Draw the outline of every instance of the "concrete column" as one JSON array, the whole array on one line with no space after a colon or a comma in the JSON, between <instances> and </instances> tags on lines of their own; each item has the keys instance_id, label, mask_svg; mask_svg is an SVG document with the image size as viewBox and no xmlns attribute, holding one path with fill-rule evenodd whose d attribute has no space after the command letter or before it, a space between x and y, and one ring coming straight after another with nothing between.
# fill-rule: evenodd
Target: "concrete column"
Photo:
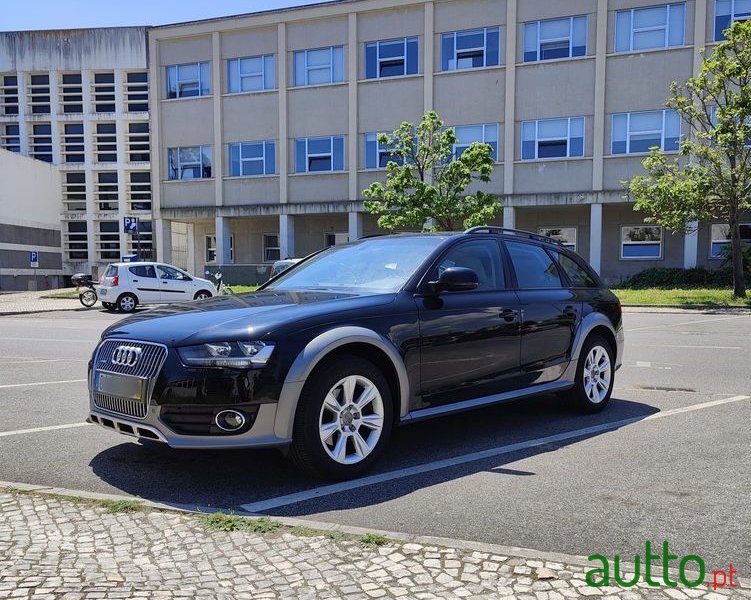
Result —
<instances>
[{"instance_id":1,"label":"concrete column","mask_svg":"<svg viewBox=\"0 0 751 600\"><path fill-rule=\"evenodd\" d=\"M424 34L422 48L424 57L423 62L423 68L424 100L423 113L427 112L433 109L434 88L433 85L434 60L434 5L432 1L424 3Z\"/></svg>"},{"instance_id":2,"label":"concrete column","mask_svg":"<svg viewBox=\"0 0 751 600\"><path fill-rule=\"evenodd\" d=\"M94 131L92 91L92 73L88 70L82 70L81 75L83 120L85 181L86 191L86 212L88 247L88 262L93 265L96 261L96 233L97 223L94 216L98 213L98 206L96 199L97 172L92 168L95 162L94 153Z\"/></svg>"},{"instance_id":3,"label":"concrete column","mask_svg":"<svg viewBox=\"0 0 751 600\"><path fill-rule=\"evenodd\" d=\"M589 263L596 272L600 273L601 269L602 243L602 218L603 208L602 204L590 204L590 252Z\"/></svg>"},{"instance_id":4,"label":"concrete column","mask_svg":"<svg viewBox=\"0 0 751 600\"><path fill-rule=\"evenodd\" d=\"M29 155L30 148L29 139L31 131L31 123L27 123L26 116L28 109L28 100L26 82L27 72L16 71L18 94L18 119L20 143L20 153L25 156Z\"/></svg>"},{"instance_id":5,"label":"concrete column","mask_svg":"<svg viewBox=\"0 0 751 600\"><path fill-rule=\"evenodd\" d=\"M347 72L348 82L348 131L347 148L348 194L350 201L356 201L360 195L358 187L358 149L360 145L358 133L358 63L359 49L357 39L357 13L349 13L348 18Z\"/></svg>"},{"instance_id":6,"label":"concrete column","mask_svg":"<svg viewBox=\"0 0 751 600\"><path fill-rule=\"evenodd\" d=\"M128 216L130 212L127 202L127 193L125 164L129 161L127 150L128 122L122 118L124 111L124 71L114 70L116 121L117 184L118 198L118 215L120 234L120 255L130 254L128 247L128 241L132 236L123 232L123 217Z\"/></svg>"},{"instance_id":7,"label":"concrete column","mask_svg":"<svg viewBox=\"0 0 751 600\"><path fill-rule=\"evenodd\" d=\"M215 219L216 245L216 261L218 265L233 264L231 253L231 239L230 218L217 216Z\"/></svg>"},{"instance_id":8,"label":"concrete column","mask_svg":"<svg viewBox=\"0 0 751 600\"><path fill-rule=\"evenodd\" d=\"M506 38L504 62L506 66L505 73L505 99L503 132L504 194L509 195L513 194L514 182L515 134L515 86L516 80L515 73L518 23L517 25L517 0L507 0L506 13L506 27L504 32Z\"/></svg>"},{"instance_id":9,"label":"concrete column","mask_svg":"<svg viewBox=\"0 0 751 600\"><path fill-rule=\"evenodd\" d=\"M694 48L693 59L693 76L697 75L700 69L702 62L701 50L707 45L707 8L708 0L695 0L694 5L694 35L693 44Z\"/></svg>"},{"instance_id":10,"label":"concrete column","mask_svg":"<svg viewBox=\"0 0 751 600\"><path fill-rule=\"evenodd\" d=\"M220 33L215 31L212 35L212 84L213 112L213 130L214 128L212 155L212 175L214 179L215 201L216 206L223 206L223 178L225 174L223 166L225 149L223 144L222 105L222 66ZM229 258L229 245L226 249ZM219 242L217 231L217 244Z\"/></svg>"},{"instance_id":11,"label":"concrete column","mask_svg":"<svg viewBox=\"0 0 751 600\"><path fill-rule=\"evenodd\" d=\"M693 221L688 224L689 232L684 235L684 257L683 264L684 268L693 268L697 266L698 258L698 234L699 222Z\"/></svg>"},{"instance_id":12,"label":"concrete column","mask_svg":"<svg viewBox=\"0 0 751 600\"><path fill-rule=\"evenodd\" d=\"M596 46L595 69L593 142L593 191L601 191L603 187L604 152L605 142L605 113L607 46L608 0L598 0L596 23Z\"/></svg>"},{"instance_id":13,"label":"concrete column","mask_svg":"<svg viewBox=\"0 0 751 600\"><path fill-rule=\"evenodd\" d=\"M288 56L286 38L286 24L282 22L277 25L277 64L278 103L279 133L278 148L279 192L280 203L285 204L288 200L288 175L289 169L288 162L289 152L287 102L287 86Z\"/></svg>"},{"instance_id":14,"label":"concrete column","mask_svg":"<svg viewBox=\"0 0 751 600\"><path fill-rule=\"evenodd\" d=\"M59 73L56 71L49 71L49 78L50 104L50 119L51 131L53 164L58 165L62 163L61 124L58 120L59 104Z\"/></svg>"},{"instance_id":15,"label":"concrete column","mask_svg":"<svg viewBox=\"0 0 751 600\"><path fill-rule=\"evenodd\" d=\"M186 261L187 267L191 273L195 273L200 277L204 276L198 272L198 265L195 240L195 228L193 223L187 223L186 226L187 233L186 234L186 241L187 257Z\"/></svg>"},{"instance_id":16,"label":"concrete column","mask_svg":"<svg viewBox=\"0 0 751 600\"><path fill-rule=\"evenodd\" d=\"M503 207L503 228L514 229L516 228L515 207L509 206Z\"/></svg>"},{"instance_id":17,"label":"concrete column","mask_svg":"<svg viewBox=\"0 0 751 600\"><path fill-rule=\"evenodd\" d=\"M291 258L295 258L295 238L294 215L282 214L279 217L279 232L280 254L281 259Z\"/></svg>"},{"instance_id":18,"label":"concrete column","mask_svg":"<svg viewBox=\"0 0 751 600\"><path fill-rule=\"evenodd\" d=\"M153 234L156 238L157 260L168 263L170 263L172 259L172 246L171 221L159 218L153 222Z\"/></svg>"},{"instance_id":19,"label":"concrete column","mask_svg":"<svg viewBox=\"0 0 751 600\"><path fill-rule=\"evenodd\" d=\"M159 67L159 45L152 30L149 34L149 108L151 156L150 164L151 168L152 214L154 220L161 219L161 167L166 157L166 150L162 145L160 122L160 98L164 83L164 69Z\"/></svg>"},{"instance_id":20,"label":"concrete column","mask_svg":"<svg viewBox=\"0 0 751 600\"><path fill-rule=\"evenodd\" d=\"M357 212L348 212L348 235L349 241L353 241L362 237L363 235L363 213Z\"/></svg>"}]
</instances>

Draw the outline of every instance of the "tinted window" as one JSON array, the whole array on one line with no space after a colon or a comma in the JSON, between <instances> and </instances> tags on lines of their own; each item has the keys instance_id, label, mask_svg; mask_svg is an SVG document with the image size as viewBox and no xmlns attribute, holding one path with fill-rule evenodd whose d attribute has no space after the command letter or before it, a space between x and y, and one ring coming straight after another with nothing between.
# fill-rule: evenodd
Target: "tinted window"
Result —
<instances>
[{"instance_id":1,"label":"tinted window","mask_svg":"<svg viewBox=\"0 0 751 600\"><path fill-rule=\"evenodd\" d=\"M516 273L519 288L556 288L561 287L561 281L555 264L545 250L541 247L529 244L513 242L505 242Z\"/></svg>"},{"instance_id":2,"label":"tinted window","mask_svg":"<svg viewBox=\"0 0 751 600\"><path fill-rule=\"evenodd\" d=\"M178 280L184 280L189 281L190 277L178 270L172 267L164 265L158 265L157 269L158 269L160 277L163 279Z\"/></svg>"},{"instance_id":3,"label":"tinted window","mask_svg":"<svg viewBox=\"0 0 751 600\"><path fill-rule=\"evenodd\" d=\"M156 273L154 267L150 265L140 265L138 266L129 267L129 271L136 276L148 278L156 278Z\"/></svg>"},{"instance_id":4,"label":"tinted window","mask_svg":"<svg viewBox=\"0 0 751 600\"><path fill-rule=\"evenodd\" d=\"M581 266L569 257L563 254L556 254L559 264L565 272L569 279L573 287L597 287L598 285L592 276Z\"/></svg>"},{"instance_id":5,"label":"tinted window","mask_svg":"<svg viewBox=\"0 0 751 600\"><path fill-rule=\"evenodd\" d=\"M116 276L118 271L116 266L112 265L109 265L106 270L104 274L104 277L112 277Z\"/></svg>"},{"instance_id":6,"label":"tinted window","mask_svg":"<svg viewBox=\"0 0 751 600\"><path fill-rule=\"evenodd\" d=\"M501 289L505 287L503 270L501 265L499 248L495 240L475 240L462 243L450 249L441 259L431 279L438 279L443 271L450 267L463 267L471 269L477 274L479 282L478 290L486 290Z\"/></svg>"}]
</instances>

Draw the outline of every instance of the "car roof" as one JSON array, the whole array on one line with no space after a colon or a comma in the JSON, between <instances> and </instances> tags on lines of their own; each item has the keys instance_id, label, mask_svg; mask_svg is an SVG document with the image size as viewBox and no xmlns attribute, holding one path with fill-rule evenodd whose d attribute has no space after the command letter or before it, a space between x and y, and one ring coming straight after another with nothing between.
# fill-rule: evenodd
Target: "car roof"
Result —
<instances>
[{"instance_id":1,"label":"car roof","mask_svg":"<svg viewBox=\"0 0 751 600\"><path fill-rule=\"evenodd\" d=\"M403 232L388 234L375 234L358 239L370 239L380 237L427 237L431 236L448 238L458 238L482 234L499 236L508 239L525 239L545 243L560 248L565 248L561 242L553 238L530 231L496 226L476 226L463 231L439 232Z\"/></svg>"}]
</instances>

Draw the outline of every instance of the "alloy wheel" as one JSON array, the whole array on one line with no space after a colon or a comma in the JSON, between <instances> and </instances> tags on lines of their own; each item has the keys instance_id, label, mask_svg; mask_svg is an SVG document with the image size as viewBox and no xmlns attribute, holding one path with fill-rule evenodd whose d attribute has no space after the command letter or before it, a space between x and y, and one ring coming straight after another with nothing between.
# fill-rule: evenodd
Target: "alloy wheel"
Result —
<instances>
[{"instance_id":1,"label":"alloy wheel","mask_svg":"<svg viewBox=\"0 0 751 600\"><path fill-rule=\"evenodd\" d=\"M599 345L595 345L590 350L586 358L583 371L583 380L584 390L587 397L593 404L597 404L603 401L606 397L610 388L612 373L609 355L606 349Z\"/></svg>"}]
</instances>

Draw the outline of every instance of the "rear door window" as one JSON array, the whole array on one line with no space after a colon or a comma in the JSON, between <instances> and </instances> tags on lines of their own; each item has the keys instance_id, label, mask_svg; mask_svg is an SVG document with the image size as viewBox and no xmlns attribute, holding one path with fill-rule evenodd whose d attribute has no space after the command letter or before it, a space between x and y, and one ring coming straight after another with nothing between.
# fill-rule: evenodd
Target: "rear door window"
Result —
<instances>
[{"instance_id":1,"label":"rear door window","mask_svg":"<svg viewBox=\"0 0 751 600\"><path fill-rule=\"evenodd\" d=\"M506 241L505 244L512 262L516 275L519 288L524 289L547 288L561 288L562 284L558 270L553 260L542 247L530 244L510 241Z\"/></svg>"},{"instance_id":2,"label":"rear door window","mask_svg":"<svg viewBox=\"0 0 751 600\"><path fill-rule=\"evenodd\" d=\"M577 287L594 288L599 286L594 278L580 265L571 258L564 254L556 253L557 260L560 266L564 271L570 280L572 287Z\"/></svg>"},{"instance_id":3,"label":"rear door window","mask_svg":"<svg viewBox=\"0 0 751 600\"><path fill-rule=\"evenodd\" d=\"M129 271L134 275L139 277L148 278L156 278L156 273L153 265L139 265L135 266L129 267Z\"/></svg>"}]
</instances>

